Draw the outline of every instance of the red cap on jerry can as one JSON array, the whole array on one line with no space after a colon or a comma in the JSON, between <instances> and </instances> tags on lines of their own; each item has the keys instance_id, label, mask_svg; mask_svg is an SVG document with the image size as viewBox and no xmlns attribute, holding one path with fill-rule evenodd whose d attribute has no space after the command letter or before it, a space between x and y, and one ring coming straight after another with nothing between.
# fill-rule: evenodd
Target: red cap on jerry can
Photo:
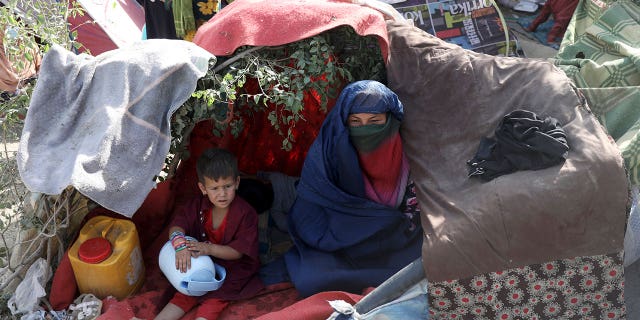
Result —
<instances>
[{"instance_id":1,"label":"red cap on jerry can","mask_svg":"<svg viewBox=\"0 0 640 320\"><path fill-rule=\"evenodd\" d=\"M80 246L78 251L78 255L81 261L88 263L95 264L99 263L107 259L111 255L112 251L112 246L110 242L106 239L102 237L96 237L85 241Z\"/></svg>"}]
</instances>

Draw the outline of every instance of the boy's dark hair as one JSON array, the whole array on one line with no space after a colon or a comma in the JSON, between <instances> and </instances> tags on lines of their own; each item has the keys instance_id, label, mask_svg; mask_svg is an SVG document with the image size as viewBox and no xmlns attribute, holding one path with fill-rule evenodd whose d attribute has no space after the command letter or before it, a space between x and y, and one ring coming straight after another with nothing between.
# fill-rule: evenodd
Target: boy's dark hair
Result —
<instances>
[{"instance_id":1,"label":"boy's dark hair","mask_svg":"<svg viewBox=\"0 0 640 320\"><path fill-rule=\"evenodd\" d=\"M226 178L230 177L235 178L239 176L239 172L237 163L237 159L234 154L233 154L227 150L219 148L206 149L197 160L196 169L198 178L201 183L204 183L204 177L217 181L221 178Z\"/></svg>"}]
</instances>

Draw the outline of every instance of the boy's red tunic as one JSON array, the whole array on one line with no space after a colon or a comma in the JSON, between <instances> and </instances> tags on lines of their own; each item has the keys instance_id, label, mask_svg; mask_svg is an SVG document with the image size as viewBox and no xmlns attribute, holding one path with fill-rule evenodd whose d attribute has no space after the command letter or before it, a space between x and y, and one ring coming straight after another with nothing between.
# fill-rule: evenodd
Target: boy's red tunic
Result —
<instances>
[{"instance_id":1,"label":"boy's red tunic","mask_svg":"<svg viewBox=\"0 0 640 320\"><path fill-rule=\"evenodd\" d=\"M227 273L225 282L220 289L205 294L201 299L215 298L225 300L233 300L246 299L254 295L264 287L258 276L258 271L260 266L258 242L258 217L256 211L244 200L237 195L230 205L226 218L226 225L223 237L220 244L229 246L243 254L242 258L235 260L225 260L212 257L215 263L225 267ZM186 235L192 236L200 241L208 241L202 221L205 221L205 215L210 213L213 206L206 196L198 196L179 208L171 225L183 228Z\"/></svg>"}]
</instances>

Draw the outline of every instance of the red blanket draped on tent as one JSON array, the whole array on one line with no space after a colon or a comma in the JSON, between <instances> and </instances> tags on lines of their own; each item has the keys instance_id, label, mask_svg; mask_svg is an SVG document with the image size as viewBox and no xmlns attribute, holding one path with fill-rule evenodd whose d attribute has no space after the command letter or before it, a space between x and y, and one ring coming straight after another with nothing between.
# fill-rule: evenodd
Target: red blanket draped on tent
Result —
<instances>
[{"instance_id":1,"label":"red blanket draped on tent","mask_svg":"<svg viewBox=\"0 0 640 320\"><path fill-rule=\"evenodd\" d=\"M343 1L293 0L266 1L261 0L245 0L232 2L206 23L199 28L193 40L198 45L217 56L227 56L233 54L236 49L241 46L276 46L290 43L313 36L342 25L350 25L360 36L374 35L378 37L383 58L385 62L388 56L388 40L384 16L379 12L373 9Z\"/></svg>"}]
</instances>

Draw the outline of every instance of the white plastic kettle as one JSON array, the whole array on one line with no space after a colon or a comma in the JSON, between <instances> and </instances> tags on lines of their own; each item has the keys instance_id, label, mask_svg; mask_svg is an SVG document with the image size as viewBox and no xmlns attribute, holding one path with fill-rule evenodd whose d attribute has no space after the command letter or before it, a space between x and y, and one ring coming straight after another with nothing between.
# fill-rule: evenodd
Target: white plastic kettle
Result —
<instances>
[{"instance_id":1,"label":"white plastic kettle","mask_svg":"<svg viewBox=\"0 0 640 320\"><path fill-rule=\"evenodd\" d=\"M191 268L182 274L175 266L175 251L170 241L167 241L160 251L158 262L161 270L172 285L180 292L186 295L193 296L202 296L208 292L219 289L223 284L226 277L226 269L219 265L215 264L209 256L191 257ZM186 237L192 241L196 239L188 237Z\"/></svg>"}]
</instances>

